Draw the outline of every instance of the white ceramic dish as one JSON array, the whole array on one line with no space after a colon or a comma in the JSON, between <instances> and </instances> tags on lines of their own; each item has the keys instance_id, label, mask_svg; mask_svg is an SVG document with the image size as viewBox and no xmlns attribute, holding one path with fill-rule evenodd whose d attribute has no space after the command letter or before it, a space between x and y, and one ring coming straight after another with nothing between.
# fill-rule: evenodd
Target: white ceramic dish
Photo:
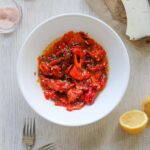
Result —
<instances>
[{"instance_id":1,"label":"white ceramic dish","mask_svg":"<svg viewBox=\"0 0 150 150\"><path fill-rule=\"evenodd\" d=\"M93 17L87 15L79 14L66 14L51 18L45 21L36 27L30 34L23 45L19 55L17 66L17 71L19 84L22 92L26 100L31 107L40 115L44 118L50 121L61 125L70 126L77 126L86 125L94 122L101 119L110 113L118 104L121 100L124 94L128 84L130 68L128 56L127 51L121 39L112 28L102 21ZM38 77L37 76L37 58L47 46L51 42L58 37L62 36L66 32L71 30L88 32L90 36L94 38L97 42L101 43L107 52L109 64L109 76L107 84L105 88L99 95L96 99L95 103L90 106L86 106L80 110L69 112L63 107L54 106L53 102L45 100L43 93L39 84L37 81ZM34 72L36 72L36 76L35 77Z\"/></svg>"}]
</instances>

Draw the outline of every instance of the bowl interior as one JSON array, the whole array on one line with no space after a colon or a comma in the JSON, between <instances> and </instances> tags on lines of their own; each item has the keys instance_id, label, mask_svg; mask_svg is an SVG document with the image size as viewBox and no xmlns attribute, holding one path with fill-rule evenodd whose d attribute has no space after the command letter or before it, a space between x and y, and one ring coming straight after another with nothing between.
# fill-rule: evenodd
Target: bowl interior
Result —
<instances>
[{"instance_id":1,"label":"bowl interior","mask_svg":"<svg viewBox=\"0 0 150 150\"><path fill-rule=\"evenodd\" d=\"M125 47L121 40L115 32L107 25L101 21L92 17L87 16L83 15L62 15L46 21L38 26L29 36L23 46L19 56L17 69L19 84L25 98L32 108L38 113L46 119L55 123L63 125L74 126L89 124L102 118L112 111L121 99L126 89L129 77L129 64L128 55ZM108 57L109 65L109 76L107 84L105 88L99 95L93 105L86 106L80 110L69 112L63 107L58 107L54 106L53 102L45 100L43 93L39 84L37 81L38 78L37 73L37 58L47 46L51 42L55 39L61 36L66 32L71 31L82 31L86 32L98 42L106 49ZM36 75L33 73L36 72Z\"/></svg>"}]
</instances>

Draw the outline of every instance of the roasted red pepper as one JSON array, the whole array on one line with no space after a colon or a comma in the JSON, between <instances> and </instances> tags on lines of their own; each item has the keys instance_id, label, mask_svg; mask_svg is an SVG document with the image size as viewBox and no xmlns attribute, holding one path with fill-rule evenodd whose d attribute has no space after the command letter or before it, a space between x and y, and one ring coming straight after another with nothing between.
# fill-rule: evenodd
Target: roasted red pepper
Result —
<instances>
[{"instance_id":1,"label":"roasted red pepper","mask_svg":"<svg viewBox=\"0 0 150 150\"><path fill-rule=\"evenodd\" d=\"M75 65L71 70L70 72L70 76L74 79L79 80L84 80L89 78L90 77L90 73L88 71L84 69L78 69Z\"/></svg>"},{"instance_id":2,"label":"roasted red pepper","mask_svg":"<svg viewBox=\"0 0 150 150\"><path fill-rule=\"evenodd\" d=\"M74 63L77 68L81 69L82 67L82 63L83 65L85 55L81 47L75 47L74 49L73 47L73 51L72 49L74 56Z\"/></svg>"},{"instance_id":3,"label":"roasted red pepper","mask_svg":"<svg viewBox=\"0 0 150 150\"><path fill-rule=\"evenodd\" d=\"M69 102L75 102L77 98L81 98L80 97L83 93L83 91L79 89L74 89L76 88L68 90L67 95Z\"/></svg>"},{"instance_id":4,"label":"roasted red pepper","mask_svg":"<svg viewBox=\"0 0 150 150\"><path fill-rule=\"evenodd\" d=\"M100 61L106 54L105 50L101 49L100 50L92 51L87 50L87 52L91 57L97 59L95 60Z\"/></svg>"},{"instance_id":5,"label":"roasted red pepper","mask_svg":"<svg viewBox=\"0 0 150 150\"><path fill-rule=\"evenodd\" d=\"M49 90L50 89L55 91L64 92L68 90L74 86L74 83L72 83L65 81L55 79L51 79L43 77L41 79L41 84L44 88L45 89Z\"/></svg>"},{"instance_id":6,"label":"roasted red pepper","mask_svg":"<svg viewBox=\"0 0 150 150\"><path fill-rule=\"evenodd\" d=\"M38 59L38 70L39 80L44 93L45 99L50 99L54 102L56 106L61 106L66 107L67 111L78 110L84 106L93 104L97 95L105 86L107 81L108 75L108 63L106 55L106 52L101 45L96 42L85 33L83 32L76 32L70 31L62 37L49 45L44 52Z\"/></svg>"}]
</instances>

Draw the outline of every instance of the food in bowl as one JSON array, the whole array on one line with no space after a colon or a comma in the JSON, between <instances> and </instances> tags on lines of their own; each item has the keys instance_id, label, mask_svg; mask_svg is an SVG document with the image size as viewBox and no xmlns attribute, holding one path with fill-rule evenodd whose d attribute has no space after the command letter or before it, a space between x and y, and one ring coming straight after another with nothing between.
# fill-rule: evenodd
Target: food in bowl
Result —
<instances>
[{"instance_id":1,"label":"food in bowl","mask_svg":"<svg viewBox=\"0 0 150 150\"><path fill-rule=\"evenodd\" d=\"M130 71L130 65L127 50L124 44L120 38L114 30L108 25L104 22L92 16L81 14L66 14L50 18L39 25L32 31L24 43L19 54L17 65L17 73L19 86L24 97L27 102L35 112L37 112L40 116L49 121L60 125L69 126L81 126L90 124L102 119L112 112L121 100L126 90L128 84ZM75 31L83 31L91 36L107 50L107 54L109 69L107 83L103 91L99 94L97 96L94 103L90 106L86 105L81 109L76 111L66 111L65 107L55 106L53 100L46 100L44 96L43 91L40 85L37 81L38 77L38 63L37 58L42 55L43 51L50 42L57 38L61 36L65 33L72 30ZM36 75L33 73L36 72ZM60 28L60 24L62 25Z\"/></svg>"},{"instance_id":2,"label":"food in bowl","mask_svg":"<svg viewBox=\"0 0 150 150\"><path fill-rule=\"evenodd\" d=\"M79 32L69 31L59 38L50 44L38 58L38 74L39 82L43 90L46 99L54 101L55 105L60 106L64 106L68 111L77 110L81 109L84 106L93 104L97 95L103 90L107 82L108 76L108 64L107 55L105 49L98 43L94 39L90 38L88 34L83 32Z\"/></svg>"}]
</instances>

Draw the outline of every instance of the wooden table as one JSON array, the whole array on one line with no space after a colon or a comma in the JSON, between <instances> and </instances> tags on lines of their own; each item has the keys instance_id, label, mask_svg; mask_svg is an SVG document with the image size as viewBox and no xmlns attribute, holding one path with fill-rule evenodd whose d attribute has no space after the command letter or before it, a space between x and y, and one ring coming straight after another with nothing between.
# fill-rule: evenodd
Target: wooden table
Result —
<instances>
[{"instance_id":1,"label":"wooden table","mask_svg":"<svg viewBox=\"0 0 150 150\"><path fill-rule=\"evenodd\" d=\"M36 131L37 133L35 146L32 148L35 150L40 146L48 143L52 141L56 141L59 150L150 150L150 126L142 133L135 136L124 133L118 126L118 119L121 114L127 110L140 108L140 102L145 97L150 96L150 48L142 49L138 50L128 44L127 47L130 59L131 67L131 75L129 85L125 95L122 101L115 109L112 113L102 120L90 125L82 127L65 127L56 125L45 120L35 113L29 106L24 99L17 84L16 67L17 57L22 44L27 36L36 25L48 18L55 15L64 13L75 12L83 13L97 16L89 7L84 0L18 0L22 7L23 11L23 19L18 29L14 33L7 35L0 35L0 105L0 150L20 150L24 149L21 139L22 135L23 122L25 117L36 117Z\"/></svg>"}]
</instances>

